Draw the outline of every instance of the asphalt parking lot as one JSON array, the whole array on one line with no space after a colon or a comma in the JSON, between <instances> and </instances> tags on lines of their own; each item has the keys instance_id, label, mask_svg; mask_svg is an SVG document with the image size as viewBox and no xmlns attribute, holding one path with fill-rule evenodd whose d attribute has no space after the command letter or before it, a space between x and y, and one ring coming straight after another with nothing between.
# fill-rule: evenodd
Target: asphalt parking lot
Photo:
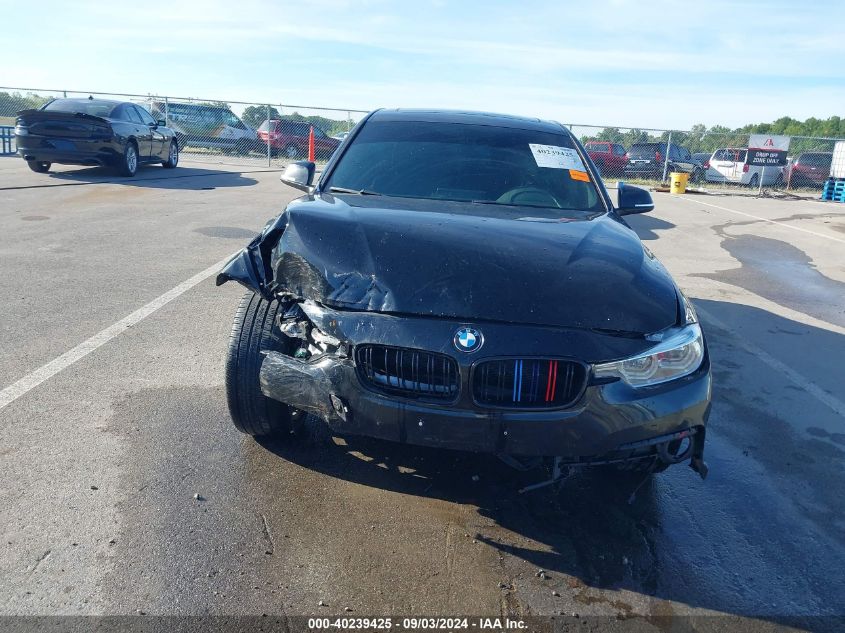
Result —
<instances>
[{"instance_id":1,"label":"asphalt parking lot","mask_svg":"<svg viewBox=\"0 0 845 633\"><path fill-rule=\"evenodd\" d=\"M188 163L171 172L147 166L133 179L114 178L97 169L56 167L49 175L32 174L19 158L0 161L0 458L0 614L513 614L571 614L639 618L645 630L658 630L651 618L676 614L743 616L765 625L788 615L807 628L832 628L831 616L845 614L845 380L845 205L813 201L655 194L656 210L629 222L693 300L708 334L716 384L706 452L711 474L705 482L686 467L672 468L634 492L630 481L587 472L574 475L559 489L517 494L537 473L515 473L494 458L400 447L371 441L333 438L316 423L298 446L261 445L235 431L228 418L223 387L223 360L233 313L243 292L235 283L215 288L213 276L224 259L242 246L296 194L278 182L278 171Z\"/></svg>"}]
</instances>

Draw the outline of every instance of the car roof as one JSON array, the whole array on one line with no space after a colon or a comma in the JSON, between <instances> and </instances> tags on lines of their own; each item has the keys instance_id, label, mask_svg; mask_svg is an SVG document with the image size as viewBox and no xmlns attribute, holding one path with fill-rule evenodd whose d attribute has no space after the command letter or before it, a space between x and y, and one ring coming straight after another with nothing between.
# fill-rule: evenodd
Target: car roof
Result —
<instances>
[{"instance_id":1,"label":"car roof","mask_svg":"<svg viewBox=\"0 0 845 633\"><path fill-rule=\"evenodd\" d=\"M466 124L485 125L557 133L568 130L557 122L518 116L485 112L453 110L417 109L381 109L372 113L369 120L378 121L401 121L455 123Z\"/></svg>"}]
</instances>

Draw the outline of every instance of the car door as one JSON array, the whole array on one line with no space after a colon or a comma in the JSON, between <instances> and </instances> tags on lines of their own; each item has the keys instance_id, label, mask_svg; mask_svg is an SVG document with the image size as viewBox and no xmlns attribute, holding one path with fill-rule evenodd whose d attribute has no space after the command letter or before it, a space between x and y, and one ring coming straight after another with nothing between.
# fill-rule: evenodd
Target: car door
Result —
<instances>
[{"instance_id":1,"label":"car door","mask_svg":"<svg viewBox=\"0 0 845 633\"><path fill-rule=\"evenodd\" d=\"M166 159L169 151L169 138L163 131L159 130L157 123L150 113L142 107L135 105L134 108L150 132L150 139L151 145L150 156Z\"/></svg>"},{"instance_id":2,"label":"car door","mask_svg":"<svg viewBox=\"0 0 845 633\"><path fill-rule=\"evenodd\" d=\"M612 150L613 157L612 161L613 168L612 175L619 176L623 174L624 167L627 162L625 149L622 145L614 144Z\"/></svg>"},{"instance_id":3,"label":"car door","mask_svg":"<svg viewBox=\"0 0 845 633\"><path fill-rule=\"evenodd\" d=\"M736 149L730 148L724 149L723 172L727 180L734 182L739 182L742 178L742 166L738 162L738 153Z\"/></svg>"},{"instance_id":4,"label":"car door","mask_svg":"<svg viewBox=\"0 0 845 633\"><path fill-rule=\"evenodd\" d=\"M679 148L672 143L669 148L669 163L667 168L668 172L673 172L684 171Z\"/></svg>"},{"instance_id":5,"label":"car door","mask_svg":"<svg viewBox=\"0 0 845 633\"><path fill-rule=\"evenodd\" d=\"M152 133L150 128L143 120L136 108L133 104L125 104L126 111L128 115L129 120L133 126L133 134L138 145L139 160L149 160L152 149Z\"/></svg>"},{"instance_id":6,"label":"car door","mask_svg":"<svg viewBox=\"0 0 845 633\"><path fill-rule=\"evenodd\" d=\"M688 149L682 147L677 148L678 156L678 160L682 170L687 173L693 173L696 166Z\"/></svg>"},{"instance_id":7,"label":"car door","mask_svg":"<svg viewBox=\"0 0 845 633\"><path fill-rule=\"evenodd\" d=\"M732 179L734 171L734 166L733 155L729 149L723 148L715 151L710 161L710 168L712 171L710 174L712 180L719 181L727 181Z\"/></svg>"},{"instance_id":8,"label":"car door","mask_svg":"<svg viewBox=\"0 0 845 633\"><path fill-rule=\"evenodd\" d=\"M748 152L744 149L734 149L734 168L732 181L744 184L749 184L756 173L758 181L763 177L762 168L746 164ZM774 168L769 171L773 172Z\"/></svg>"}]
</instances>

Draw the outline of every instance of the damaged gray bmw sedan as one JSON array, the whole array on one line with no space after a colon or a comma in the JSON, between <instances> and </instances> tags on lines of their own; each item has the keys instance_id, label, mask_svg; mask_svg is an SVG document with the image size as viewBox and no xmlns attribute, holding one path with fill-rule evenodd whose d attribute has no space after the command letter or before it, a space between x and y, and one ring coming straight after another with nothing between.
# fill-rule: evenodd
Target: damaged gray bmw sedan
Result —
<instances>
[{"instance_id":1,"label":"damaged gray bmw sedan","mask_svg":"<svg viewBox=\"0 0 845 633\"><path fill-rule=\"evenodd\" d=\"M619 183L615 205L581 144L565 127L553 122L491 114L441 111L377 110L361 121L327 164L316 184L313 162L288 164L281 181L304 191L218 274L217 285L234 280L248 288L235 317L226 366L227 401L235 427L248 434L291 438L305 414L317 415L339 434L362 435L411 444L490 453L520 464L547 457L556 467L612 464L624 469L656 472L685 461L704 478L703 448L712 392L708 351L695 311L663 267L621 217L654 209L647 191Z\"/></svg>"}]
</instances>

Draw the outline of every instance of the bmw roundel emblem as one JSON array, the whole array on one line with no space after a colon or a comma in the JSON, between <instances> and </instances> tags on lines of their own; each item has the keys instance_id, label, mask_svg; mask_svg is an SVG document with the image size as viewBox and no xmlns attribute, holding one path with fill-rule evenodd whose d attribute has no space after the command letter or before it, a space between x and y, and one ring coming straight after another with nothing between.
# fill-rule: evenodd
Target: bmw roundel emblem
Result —
<instances>
[{"instance_id":1,"label":"bmw roundel emblem","mask_svg":"<svg viewBox=\"0 0 845 633\"><path fill-rule=\"evenodd\" d=\"M481 348L484 340L481 332L475 328L469 327L462 327L456 331L453 339L453 343L457 350L468 353L474 352Z\"/></svg>"}]
</instances>

